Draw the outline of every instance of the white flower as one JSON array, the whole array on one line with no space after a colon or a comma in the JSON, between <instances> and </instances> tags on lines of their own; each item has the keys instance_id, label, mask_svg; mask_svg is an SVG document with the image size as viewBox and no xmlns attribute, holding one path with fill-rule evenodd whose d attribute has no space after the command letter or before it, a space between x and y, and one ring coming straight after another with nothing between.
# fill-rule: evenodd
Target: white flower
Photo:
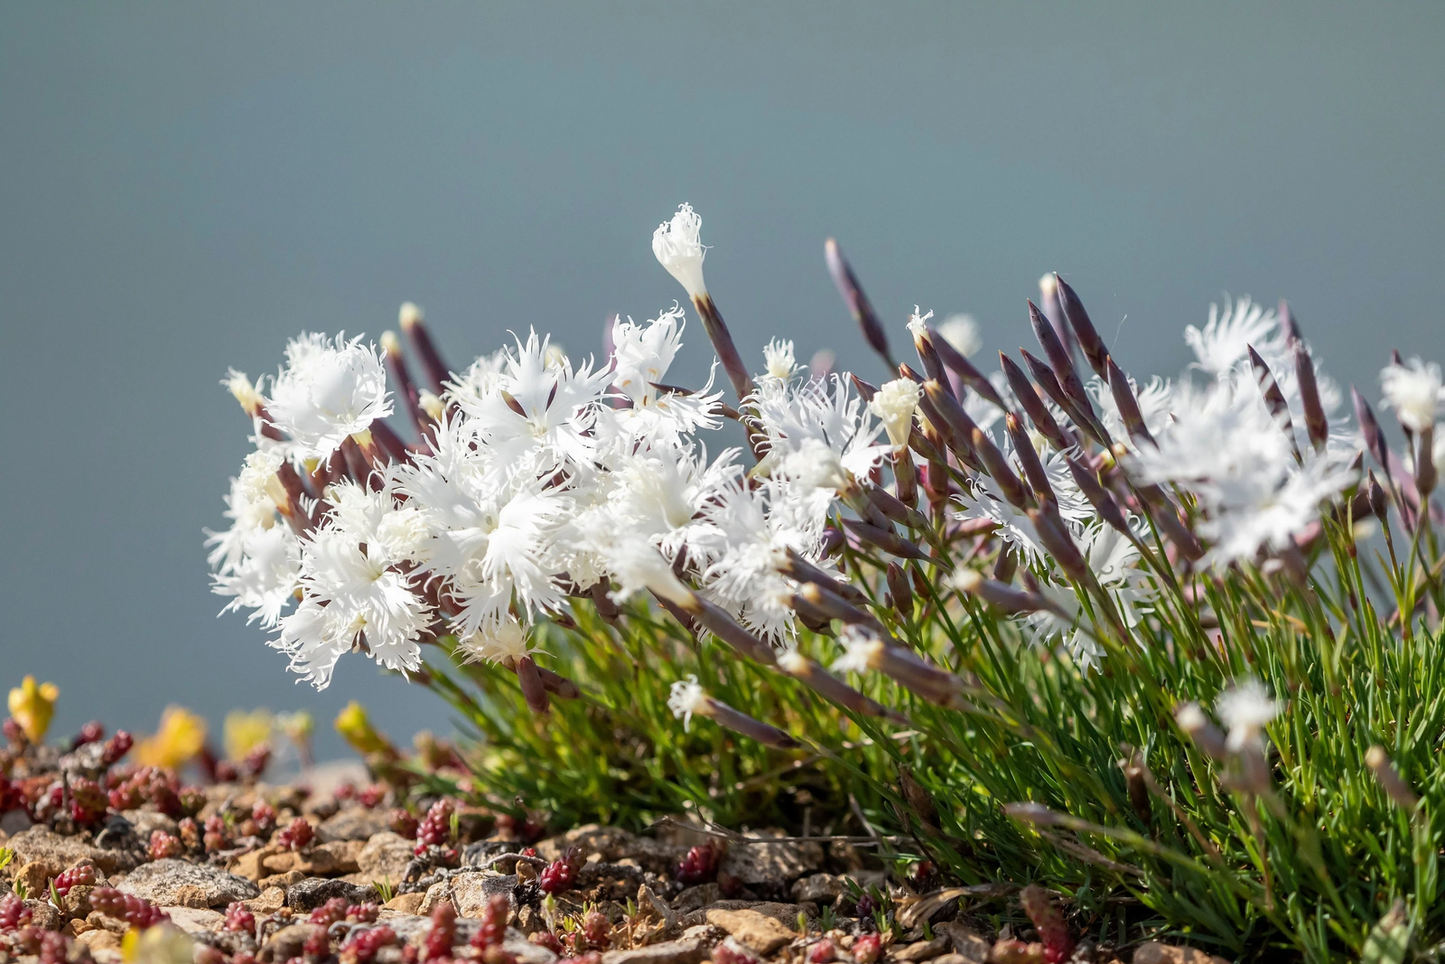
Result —
<instances>
[{"instance_id":1,"label":"white flower","mask_svg":"<svg viewBox=\"0 0 1445 964\"><path fill-rule=\"evenodd\" d=\"M848 626L840 633L838 640L844 650L843 654L831 664L831 669L836 672L846 672L865 673L871 671L885 644L876 636L865 633L852 626Z\"/></svg>"},{"instance_id":2,"label":"white flower","mask_svg":"<svg viewBox=\"0 0 1445 964\"><path fill-rule=\"evenodd\" d=\"M792 340L774 338L764 347L765 377L780 381L787 381L800 370L795 358L794 344Z\"/></svg>"},{"instance_id":3,"label":"white flower","mask_svg":"<svg viewBox=\"0 0 1445 964\"><path fill-rule=\"evenodd\" d=\"M706 715L707 695L699 684L695 675L690 674L682 680L678 680L672 683L667 704L675 717L683 720L684 731L689 731L691 719L694 714Z\"/></svg>"},{"instance_id":4,"label":"white flower","mask_svg":"<svg viewBox=\"0 0 1445 964\"><path fill-rule=\"evenodd\" d=\"M257 411L265 402L246 374L230 367L227 372L227 377L221 381L247 414L255 415Z\"/></svg>"},{"instance_id":5,"label":"white flower","mask_svg":"<svg viewBox=\"0 0 1445 964\"><path fill-rule=\"evenodd\" d=\"M683 310L676 306L643 325L617 319L612 328L613 352L612 386L631 402L631 408L601 411L601 429L613 425L630 440L662 440L679 442L685 433L720 428L719 403L722 393L711 393L712 374L702 389L691 394L662 391L654 386L662 381L682 345Z\"/></svg>"},{"instance_id":6,"label":"white flower","mask_svg":"<svg viewBox=\"0 0 1445 964\"><path fill-rule=\"evenodd\" d=\"M246 530L240 533L233 544L236 551L235 561L213 575L213 592L219 595L233 597L221 612L252 609L248 622L259 621L264 628L271 629L277 625L285 608L289 605L299 584L302 548L298 538L289 526L277 525L270 528Z\"/></svg>"},{"instance_id":7,"label":"white flower","mask_svg":"<svg viewBox=\"0 0 1445 964\"><path fill-rule=\"evenodd\" d=\"M1169 380L1154 376L1142 387L1132 378L1127 379L1129 386L1135 397L1146 427L1152 436L1157 436L1168 423L1173 396L1173 390ZM1095 375L1086 386L1102 416L1104 426L1113 438L1125 440L1130 448L1134 448L1116 404L1110 386Z\"/></svg>"},{"instance_id":8,"label":"white flower","mask_svg":"<svg viewBox=\"0 0 1445 964\"><path fill-rule=\"evenodd\" d=\"M1191 325L1185 329L1184 340L1195 351L1197 367L1216 377L1225 376L1241 364L1248 364L1248 350L1252 345L1264 358L1283 357L1286 336L1278 329L1278 317L1275 311L1253 302L1247 296L1236 302L1226 300L1222 313L1217 305L1211 305L1209 319L1202 331Z\"/></svg>"},{"instance_id":9,"label":"white flower","mask_svg":"<svg viewBox=\"0 0 1445 964\"><path fill-rule=\"evenodd\" d=\"M1209 558L1217 567L1238 559L1251 559L1260 549L1285 549L1292 536L1318 517L1319 504L1341 491L1352 481L1348 453L1329 451L1322 455L1307 451L1303 465L1296 462L1290 441L1267 407L1256 385L1245 379L1216 381L1202 392L1182 383L1175 391L1174 419L1156 437L1158 447L1145 446L1129 462L1132 469L1143 481L1182 483L1197 495L1204 517L1197 532L1213 544Z\"/></svg>"},{"instance_id":10,"label":"white flower","mask_svg":"<svg viewBox=\"0 0 1445 964\"><path fill-rule=\"evenodd\" d=\"M1230 749L1238 751L1252 744L1258 744L1262 739L1264 727L1282 712L1283 705L1272 698L1259 680L1253 677L1246 677L1221 694L1216 703L1215 710L1228 732L1227 744Z\"/></svg>"},{"instance_id":11,"label":"white flower","mask_svg":"<svg viewBox=\"0 0 1445 964\"><path fill-rule=\"evenodd\" d=\"M652 242L653 252L659 262L686 290L693 299L707 296L702 267L706 250L699 240L701 220L689 204L683 203L670 221L662 223L655 231Z\"/></svg>"},{"instance_id":12,"label":"white flower","mask_svg":"<svg viewBox=\"0 0 1445 964\"><path fill-rule=\"evenodd\" d=\"M454 392L453 397L467 418L461 425L485 448L489 468L497 475L527 474L539 477L571 463L590 463L594 457L596 440L591 430L601 391L610 378L606 370L593 371L590 360L575 370L568 359L549 361L549 341L532 330L525 342L518 338L514 349L500 355L494 376L483 374L470 381L476 392Z\"/></svg>"},{"instance_id":13,"label":"white flower","mask_svg":"<svg viewBox=\"0 0 1445 964\"><path fill-rule=\"evenodd\" d=\"M924 337L928 335L929 331L927 323L933 316L934 312L930 310L922 314L920 307L916 305L910 316L906 326L914 338Z\"/></svg>"},{"instance_id":14,"label":"white flower","mask_svg":"<svg viewBox=\"0 0 1445 964\"><path fill-rule=\"evenodd\" d=\"M1148 575L1136 567L1140 555L1135 544L1110 526L1099 524L1085 531L1080 540L1082 550L1099 583L1114 600L1124 624L1129 627L1137 626L1143 615L1151 610L1150 602L1154 594ZM1061 637L1082 669L1087 670L1102 658L1103 650L1093 638L1081 628L1079 618L1081 606L1075 592L1045 583L1039 588L1068 618L1047 609L1027 615L1024 620L1038 640Z\"/></svg>"},{"instance_id":15,"label":"white flower","mask_svg":"<svg viewBox=\"0 0 1445 964\"><path fill-rule=\"evenodd\" d=\"M1434 362L1426 363L1416 356L1403 365L1392 364L1383 369L1380 375L1386 406L1394 410L1401 423L1411 430L1419 432L1435 423L1440 404L1445 397L1440 366Z\"/></svg>"},{"instance_id":16,"label":"white flower","mask_svg":"<svg viewBox=\"0 0 1445 964\"><path fill-rule=\"evenodd\" d=\"M304 456L327 459L347 437L366 431L374 420L390 415L392 410L383 364L374 346L361 344L361 335L347 342L342 334L331 340L319 334L304 334L287 345L287 367L273 380L267 409L275 425L295 441Z\"/></svg>"},{"instance_id":17,"label":"white flower","mask_svg":"<svg viewBox=\"0 0 1445 964\"><path fill-rule=\"evenodd\" d=\"M988 519L999 526L998 534L1018 555L1026 564L1032 564L1047 557L1032 520L1006 500L992 478L979 473L970 480L972 491L966 490L955 498L964 508L953 517L961 521Z\"/></svg>"},{"instance_id":18,"label":"white flower","mask_svg":"<svg viewBox=\"0 0 1445 964\"><path fill-rule=\"evenodd\" d=\"M420 667L419 637L432 623L432 608L410 588L407 577L389 565L380 546L358 545L352 533L327 525L312 534L303 557L301 583L305 596L296 611L280 620L280 636L273 645L291 655L291 667L320 689L327 687L338 657L353 648L368 652L380 664L392 670L409 671Z\"/></svg>"},{"instance_id":19,"label":"white flower","mask_svg":"<svg viewBox=\"0 0 1445 964\"><path fill-rule=\"evenodd\" d=\"M868 405L869 411L881 420L891 443L899 448L907 446L914 416L921 396L921 390L918 384L911 379L899 378L883 384Z\"/></svg>"},{"instance_id":20,"label":"white flower","mask_svg":"<svg viewBox=\"0 0 1445 964\"><path fill-rule=\"evenodd\" d=\"M691 606L694 593L678 579L671 566L648 540L634 535L620 538L599 550L610 566L617 587L612 596L622 602L640 592L649 591L676 605Z\"/></svg>"},{"instance_id":21,"label":"white flower","mask_svg":"<svg viewBox=\"0 0 1445 964\"><path fill-rule=\"evenodd\" d=\"M977 321L969 314L958 313L948 316L937 328L935 332L964 357L972 356L982 348L982 340Z\"/></svg>"},{"instance_id":22,"label":"white flower","mask_svg":"<svg viewBox=\"0 0 1445 964\"><path fill-rule=\"evenodd\" d=\"M480 629L474 634L459 641L459 647L464 654L464 662L486 661L496 663L520 659L536 651L532 645L526 628L514 617L508 615L495 624Z\"/></svg>"},{"instance_id":23,"label":"white flower","mask_svg":"<svg viewBox=\"0 0 1445 964\"><path fill-rule=\"evenodd\" d=\"M768 453L767 467L772 468L785 464L789 456L801 454L809 458L820 457L827 450L825 471L809 471L804 473L813 477L836 477L842 471L844 484L828 488L846 488L846 477L864 477L885 455L889 448L874 442L882 426L869 419L861 399L852 395L849 383L837 374L825 380L796 383L763 381L746 401L754 409L753 424L765 436ZM794 459L792 465L797 470L803 463L803 459Z\"/></svg>"}]
</instances>

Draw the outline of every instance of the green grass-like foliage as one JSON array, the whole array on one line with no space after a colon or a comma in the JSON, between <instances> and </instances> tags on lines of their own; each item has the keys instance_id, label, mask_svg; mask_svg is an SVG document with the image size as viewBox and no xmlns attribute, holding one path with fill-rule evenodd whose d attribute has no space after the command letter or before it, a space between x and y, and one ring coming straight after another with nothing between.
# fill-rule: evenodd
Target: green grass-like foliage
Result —
<instances>
[{"instance_id":1,"label":"green grass-like foliage","mask_svg":"<svg viewBox=\"0 0 1445 964\"><path fill-rule=\"evenodd\" d=\"M543 661L581 684L583 698L557 701L545 718L527 712L513 674L495 666L434 660L430 684L451 701L477 736L476 774L493 803L546 810L562 821L602 820L641 828L657 816L690 809L726 825L800 824L806 807L813 827L860 835L859 814L884 835L884 857L926 856L964 883L1040 881L1071 896L1074 925L1122 941L1172 934L1250 959L1356 960L1398 899L1406 912L1385 922L1426 960L1445 950L1445 905L1436 901L1445 774L1437 761L1445 725L1445 649L1433 633L1391 631L1372 603L1348 519L1327 522L1308 584L1248 569L1159 580L1154 612L1124 638L1099 619L1093 633L1107 652L1101 671L1082 672L1059 652L1025 642L1015 621L950 590L932 562L913 562L931 594L909 619L883 605L882 560L847 551L847 569L898 638L967 681L954 707L935 706L877 673L853 682L909 719L905 726L852 716L772 670L744 661L716 641L699 641L669 617L635 605L611 626L579 602L575 629L549 628ZM1269 727L1270 788L1254 794L1180 732L1173 713L1186 700L1208 708L1230 683L1253 674L1289 706ZM794 753L766 749L701 718L686 732L665 705L669 683L691 672L715 698L785 730L806 745ZM1386 796L1364 757L1378 743L1421 802L1411 811ZM1401 610L1411 612L1429 575L1379 560ZM799 649L826 663L839 651L828 636L804 633ZM1049 808L1029 821L1011 816L1004 806L1023 801ZM906 797L900 789L900 767L917 783Z\"/></svg>"}]
</instances>

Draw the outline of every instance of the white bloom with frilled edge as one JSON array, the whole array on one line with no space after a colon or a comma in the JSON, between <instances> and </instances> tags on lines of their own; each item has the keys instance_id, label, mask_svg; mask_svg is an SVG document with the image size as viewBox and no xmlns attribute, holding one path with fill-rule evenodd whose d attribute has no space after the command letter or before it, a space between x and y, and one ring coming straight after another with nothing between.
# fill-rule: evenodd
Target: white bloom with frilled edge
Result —
<instances>
[{"instance_id":1,"label":"white bloom with frilled edge","mask_svg":"<svg viewBox=\"0 0 1445 964\"><path fill-rule=\"evenodd\" d=\"M1433 362L1426 363L1416 356L1404 364L1388 366L1381 371L1380 376L1386 406L1392 409L1401 423L1411 430L1418 432L1434 424L1441 404L1445 397L1440 366Z\"/></svg>"},{"instance_id":2,"label":"white bloom with frilled edge","mask_svg":"<svg viewBox=\"0 0 1445 964\"><path fill-rule=\"evenodd\" d=\"M374 346L361 344L362 335L347 342L343 333L330 340L319 334L303 334L287 346L287 365L272 382L266 408L277 428L291 437L304 455L325 460L349 437L366 431L374 420L391 415L392 409L383 363Z\"/></svg>"},{"instance_id":3,"label":"white bloom with frilled edge","mask_svg":"<svg viewBox=\"0 0 1445 964\"><path fill-rule=\"evenodd\" d=\"M701 220L690 204L683 203L671 219L659 225L653 236L652 247L657 260L685 289L692 298L705 297L707 292L702 269L706 249L699 240Z\"/></svg>"},{"instance_id":4,"label":"white bloom with frilled edge","mask_svg":"<svg viewBox=\"0 0 1445 964\"><path fill-rule=\"evenodd\" d=\"M670 693L667 703L675 718L682 719L684 731L689 731L691 719L694 714L705 715L707 697L696 676L691 674L671 684Z\"/></svg>"},{"instance_id":5,"label":"white bloom with frilled edge","mask_svg":"<svg viewBox=\"0 0 1445 964\"><path fill-rule=\"evenodd\" d=\"M1228 731L1227 744L1229 748L1237 751L1262 741L1265 726L1280 714L1284 706L1272 698L1261 682L1253 677L1246 677L1221 694L1215 705L1215 712Z\"/></svg>"},{"instance_id":6,"label":"white bloom with frilled edge","mask_svg":"<svg viewBox=\"0 0 1445 964\"><path fill-rule=\"evenodd\" d=\"M921 387L911 379L899 378L883 384L868 405L869 411L880 419L891 443L896 447L906 447L912 429L913 419L921 397Z\"/></svg>"}]
</instances>

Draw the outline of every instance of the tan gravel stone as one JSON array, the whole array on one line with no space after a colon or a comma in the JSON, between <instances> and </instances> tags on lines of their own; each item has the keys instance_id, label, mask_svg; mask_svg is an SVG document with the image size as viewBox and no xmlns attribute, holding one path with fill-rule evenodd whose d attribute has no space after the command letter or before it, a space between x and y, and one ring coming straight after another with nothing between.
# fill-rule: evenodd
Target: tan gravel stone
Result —
<instances>
[{"instance_id":1,"label":"tan gravel stone","mask_svg":"<svg viewBox=\"0 0 1445 964\"><path fill-rule=\"evenodd\" d=\"M752 909L725 910L715 909L707 912L707 922L720 928L761 954L769 955L797 937L796 933L773 917Z\"/></svg>"}]
</instances>

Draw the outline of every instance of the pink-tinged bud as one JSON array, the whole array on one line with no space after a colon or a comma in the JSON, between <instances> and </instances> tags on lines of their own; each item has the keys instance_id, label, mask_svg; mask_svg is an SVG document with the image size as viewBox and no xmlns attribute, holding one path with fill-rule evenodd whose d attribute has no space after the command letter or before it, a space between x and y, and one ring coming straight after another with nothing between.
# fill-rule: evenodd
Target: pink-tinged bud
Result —
<instances>
[{"instance_id":1,"label":"pink-tinged bud","mask_svg":"<svg viewBox=\"0 0 1445 964\"><path fill-rule=\"evenodd\" d=\"M735 345L728 328L709 293L705 291L692 296L692 301L702 320L704 328L726 373L739 399L745 399L754 389L752 379Z\"/></svg>"},{"instance_id":2,"label":"pink-tinged bud","mask_svg":"<svg viewBox=\"0 0 1445 964\"><path fill-rule=\"evenodd\" d=\"M546 688L541 678L536 664L530 656L522 656L516 663L516 671L520 687L526 703L535 714L546 715L550 710L550 703Z\"/></svg>"},{"instance_id":3,"label":"pink-tinged bud","mask_svg":"<svg viewBox=\"0 0 1445 964\"><path fill-rule=\"evenodd\" d=\"M1034 525L1041 542L1062 570L1075 582L1085 584L1092 583L1092 573L1059 514L1056 503L1050 501L1040 503L1040 508L1027 510L1027 514Z\"/></svg>"},{"instance_id":4,"label":"pink-tinged bud","mask_svg":"<svg viewBox=\"0 0 1445 964\"><path fill-rule=\"evenodd\" d=\"M945 457L942 450L944 446L955 455L959 462L976 471L983 471L983 467L971 445L971 433L975 425L953 398L945 393L937 383L929 382L924 384L924 393L919 402L919 409L923 416L923 438L931 443L933 451L921 453L933 463L943 461ZM916 444L917 434L910 439L910 444ZM944 444L940 447L934 440L935 436ZM929 385L937 386L930 390Z\"/></svg>"},{"instance_id":5,"label":"pink-tinged bud","mask_svg":"<svg viewBox=\"0 0 1445 964\"><path fill-rule=\"evenodd\" d=\"M940 382L950 395L954 394L953 386L947 376L939 353L935 346L933 334L926 323L932 315L931 311L922 316L918 315L915 307L915 313L911 316L908 327L921 363L928 378Z\"/></svg>"},{"instance_id":6,"label":"pink-tinged bud","mask_svg":"<svg viewBox=\"0 0 1445 964\"><path fill-rule=\"evenodd\" d=\"M1302 334L1297 321L1286 299L1280 298L1278 304L1278 311L1280 328L1290 346L1298 346L1302 340Z\"/></svg>"},{"instance_id":7,"label":"pink-tinged bud","mask_svg":"<svg viewBox=\"0 0 1445 964\"><path fill-rule=\"evenodd\" d=\"M1000 364L1011 389L1036 429L1059 451L1068 450L1072 444L1038 394L1036 388L1016 363L1005 354L999 352Z\"/></svg>"},{"instance_id":8,"label":"pink-tinged bud","mask_svg":"<svg viewBox=\"0 0 1445 964\"><path fill-rule=\"evenodd\" d=\"M914 607L914 599L912 587L904 570L897 562L890 562L887 567L885 577L892 600L893 606L904 619L911 618Z\"/></svg>"},{"instance_id":9,"label":"pink-tinged bud","mask_svg":"<svg viewBox=\"0 0 1445 964\"><path fill-rule=\"evenodd\" d=\"M859 326L865 339L875 352L881 356L891 369L897 367L890 352L885 331L871 303L858 282L853 270L841 251L835 239L829 238L825 244L825 258L829 272L839 292Z\"/></svg>"},{"instance_id":10,"label":"pink-tinged bud","mask_svg":"<svg viewBox=\"0 0 1445 964\"><path fill-rule=\"evenodd\" d=\"M826 699L861 715L869 717L903 719L894 713L827 672L822 665L790 649L779 655L778 667L789 676L800 681Z\"/></svg>"},{"instance_id":11,"label":"pink-tinged bud","mask_svg":"<svg viewBox=\"0 0 1445 964\"><path fill-rule=\"evenodd\" d=\"M943 337L933 337L932 344L946 367L954 372L964 384L982 398L1001 409L1005 407L1003 400L987 377Z\"/></svg>"},{"instance_id":12,"label":"pink-tinged bud","mask_svg":"<svg viewBox=\"0 0 1445 964\"><path fill-rule=\"evenodd\" d=\"M842 520L845 527L862 541L897 557L911 559L925 559L929 556L914 543L899 536L895 533L873 525L846 518Z\"/></svg>"},{"instance_id":13,"label":"pink-tinged bud","mask_svg":"<svg viewBox=\"0 0 1445 964\"><path fill-rule=\"evenodd\" d=\"M916 508L918 492L918 472L912 457L910 447L900 446L891 456L895 485L896 499L910 509Z\"/></svg>"},{"instance_id":14,"label":"pink-tinged bud","mask_svg":"<svg viewBox=\"0 0 1445 964\"><path fill-rule=\"evenodd\" d=\"M1135 393L1129 384L1127 377L1111 357L1106 362L1106 379L1109 385L1113 399L1128 433L1137 446L1154 445L1154 440L1140 411Z\"/></svg>"},{"instance_id":15,"label":"pink-tinged bud","mask_svg":"<svg viewBox=\"0 0 1445 964\"><path fill-rule=\"evenodd\" d=\"M1075 291L1055 273L1053 277L1058 302L1066 319L1078 340L1079 346L1094 372L1102 379L1108 379L1107 366L1110 356L1106 346L1098 334Z\"/></svg>"},{"instance_id":16,"label":"pink-tinged bud","mask_svg":"<svg viewBox=\"0 0 1445 964\"><path fill-rule=\"evenodd\" d=\"M413 379L403 354L400 339L394 331L387 330L381 335L380 342L391 377L396 383L405 406L414 426L422 437L425 437L433 423L431 418L420 406L420 393Z\"/></svg>"},{"instance_id":17,"label":"pink-tinged bud","mask_svg":"<svg viewBox=\"0 0 1445 964\"><path fill-rule=\"evenodd\" d=\"M986 471L996 484L1003 495L1012 505L1020 509L1027 509L1035 504L1034 500L1006 459L983 430L974 427L971 436L971 443Z\"/></svg>"},{"instance_id":18,"label":"pink-tinged bud","mask_svg":"<svg viewBox=\"0 0 1445 964\"><path fill-rule=\"evenodd\" d=\"M1025 477L1030 487L1039 501L1056 501L1056 496L1042 463L1035 449L1031 438L1017 415L1009 411L1005 417L1005 426L1013 445L1014 453L1023 468Z\"/></svg>"},{"instance_id":19,"label":"pink-tinged bud","mask_svg":"<svg viewBox=\"0 0 1445 964\"><path fill-rule=\"evenodd\" d=\"M1041 594L1017 589L998 579L987 579L974 570L963 569L954 578L954 585L960 590L1009 615L1046 611L1068 618L1057 605ZM1011 559L1014 554L1006 553Z\"/></svg>"},{"instance_id":20,"label":"pink-tinged bud","mask_svg":"<svg viewBox=\"0 0 1445 964\"><path fill-rule=\"evenodd\" d=\"M1053 369L1047 364L1024 349L1019 350L1033 379L1049 398L1067 414L1077 427L1106 447L1112 444L1108 435L1094 417L1091 408L1081 408L1061 385Z\"/></svg>"},{"instance_id":21,"label":"pink-tinged bud","mask_svg":"<svg viewBox=\"0 0 1445 964\"><path fill-rule=\"evenodd\" d=\"M852 604L823 585L811 582L800 586L795 598L799 598L814 610L830 619L839 619L846 623L869 626L881 631L882 627L876 618L866 611Z\"/></svg>"},{"instance_id":22,"label":"pink-tinged bud","mask_svg":"<svg viewBox=\"0 0 1445 964\"><path fill-rule=\"evenodd\" d=\"M1318 389L1314 365L1308 350L1302 341L1296 341L1294 345L1294 354L1298 388L1304 413L1306 426L1311 442L1317 451L1323 451L1327 441L1329 429L1328 420L1323 408Z\"/></svg>"},{"instance_id":23,"label":"pink-tinged bud","mask_svg":"<svg viewBox=\"0 0 1445 964\"><path fill-rule=\"evenodd\" d=\"M1288 404L1269 366L1252 346L1246 346L1255 378L1271 414L1288 438L1297 458L1299 454L1295 441L1294 430Z\"/></svg>"},{"instance_id":24,"label":"pink-tinged bud","mask_svg":"<svg viewBox=\"0 0 1445 964\"><path fill-rule=\"evenodd\" d=\"M1080 410L1094 416L1089 397L1077 374L1071 357L1049 322L1030 300L1028 306L1031 326L1064 392Z\"/></svg>"},{"instance_id":25,"label":"pink-tinged bud","mask_svg":"<svg viewBox=\"0 0 1445 964\"><path fill-rule=\"evenodd\" d=\"M765 665L772 665L777 661L772 648L740 625L726 612L712 603L694 595L695 609L689 607L688 611L706 628L721 640L748 658Z\"/></svg>"},{"instance_id":26,"label":"pink-tinged bud","mask_svg":"<svg viewBox=\"0 0 1445 964\"><path fill-rule=\"evenodd\" d=\"M413 303L407 302L402 305L399 312L399 322L400 326L411 342L433 391L439 395L444 392L445 384L450 379L450 370L443 361L435 346L425 322L422 310Z\"/></svg>"},{"instance_id":27,"label":"pink-tinged bud","mask_svg":"<svg viewBox=\"0 0 1445 964\"><path fill-rule=\"evenodd\" d=\"M1358 423L1368 450L1379 465L1389 474L1389 456L1388 447L1382 431L1372 409L1355 387L1351 385L1351 393Z\"/></svg>"},{"instance_id":28,"label":"pink-tinged bud","mask_svg":"<svg viewBox=\"0 0 1445 964\"><path fill-rule=\"evenodd\" d=\"M1415 481L1422 500L1426 500L1434 489L1438 480L1438 476L1434 461L1434 425L1427 425L1418 432L1416 444L1415 467Z\"/></svg>"},{"instance_id":29,"label":"pink-tinged bud","mask_svg":"<svg viewBox=\"0 0 1445 964\"><path fill-rule=\"evenodd\" d=\"M1097 476L1086 467L1077 459L1071 457L1066 459L1071 474L1076 484L1102 519L1113 528L1132 539L1134 538L1122 510L1100 482Z\"/></svg>"},{"instance_id":30,"label":"pink-tinged bud","mask_svg":"<svg viewBox=\"0 0 1445 964\"><path fill-rule=\"evenodd\" d=\"M813 582L857 605L866 605L867 596L851 584L838 579L836 574L826 572L815 565L794 549L790 548L777 557L776 565L779 572L799 582Z\"/></svg>"},{"instance_id":31,"label":"pink-tinged bud","mask_svg":"<svg viewBox=\"0 0 1445 964\"><path fill-rule=\"evenodd\" d=\"M1062 913L1047 891L1036 884L1029 884L1020 893L1021 905L1033 924L1044 946L1045 960L1049 964L1061 964L1072 956L1075 943Z\"/></svg>"},{"instance_id":32,"label":"pink-tinged bud","mask_svg":"<svg viewBox=\"0 0 1445 964\"><path fill-rule=\"evenodd\" d=\"M929 525L928 519L915 509L909 507L902 500L878 486L869 484L865 489L865 494L869 502L888 519L901 525L916 529L927 529Z\"/></svg>"},{"instance_id":33,"label":"pink-tinged bud","mask_svg":"<svg viewBox=\"0 0 1445 964\"><path fill-rule=\"evenodd\" d=\"M882 952L881 939L879 935L871 933L861 935L856 939L852 948L852 957L857 964L875 964L880 959Z\"/></svg>"}]
</instances>

